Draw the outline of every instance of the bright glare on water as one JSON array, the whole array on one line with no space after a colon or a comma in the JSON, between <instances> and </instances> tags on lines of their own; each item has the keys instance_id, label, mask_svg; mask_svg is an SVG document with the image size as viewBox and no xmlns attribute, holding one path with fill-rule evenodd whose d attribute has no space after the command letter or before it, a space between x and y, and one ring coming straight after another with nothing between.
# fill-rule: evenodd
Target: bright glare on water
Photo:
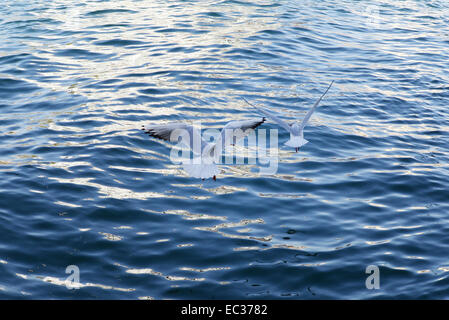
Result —
<instances>
[{"instance_id":1,"label":"bright glare on water","mask_svg":"<svg viewBox=\"0 0 449 320\"><path fill-rule=\"evenodd\" d=\"M263 0L131 1L5 0L0 7L0 293L1 299L228 299L259 298L306 299L449 298L449 72L449 4L442 0L323 1ZM171 144L145 135L140 129L143 124L161 124L172 121L201 122L204 127L218 129L230 121L260 117L241 98L274 111L286 119L301 119L333 79L335 83L312 117L303 134L309 142L297 152L283 145L290 136L280 129L277 172L262 177L258 171L259 164L222 164L216 181L191 178L170 159ZM378 266L380 277L379 289L367 289L367 266ZM269 119L259 129L279 129ZM78 284L78 289L67 289L68 277Z\"/></svg>"}]
</instances>

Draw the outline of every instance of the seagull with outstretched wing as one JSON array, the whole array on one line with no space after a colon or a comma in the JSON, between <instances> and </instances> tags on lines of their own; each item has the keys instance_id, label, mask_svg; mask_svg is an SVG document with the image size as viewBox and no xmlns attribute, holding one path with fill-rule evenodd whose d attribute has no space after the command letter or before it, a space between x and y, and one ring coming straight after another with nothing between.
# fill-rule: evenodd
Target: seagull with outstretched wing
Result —
<instances>
[{"instance_id":1,"label":"seagull with outstretched wing","mask_svg":"<svg viewBox=\"0 0 449 320\"><path fill-rule=\"evenodd\" d=\"M265 121L265 118L239 121L232 121L228 123L223 127L217 140L215 143L205 141L201 136L201 131L193 126L183 123L169 123L161 125L145 125L141 127L146 133L153 137L171 142L178 142L179 137L182 137L181 142L183 146L189 148L193 151L195 159L189 163L184 163L183 168L190 176L203 179L212 177L215 181L219 170L214 158L217 152L221 152L223 147L235 144L235 142L249 134L251 129L255 129Z\"/></svg>"},{"instance_id":2,"label":"seagull with outstretched wing","mask_svg":"<svg viewBox=\"0 0 449 320\"><path fill-rule=\"evenodd\" d=\"M258 111L265 116L269 118L282 127L290 133L290 139L284 144L286 145L295 148L296 152L298 152L299 148L304 145L308 142L303 136L303 131L313 113L319 104L322 99L330 89L334 81L333 80L326 90L320 97L313 106L307 113L301 122L294 122L289 124L275 115L274 115L272 111L254 105L250 103L243 97L243 100Z\"/></svg>"}]
</instances>

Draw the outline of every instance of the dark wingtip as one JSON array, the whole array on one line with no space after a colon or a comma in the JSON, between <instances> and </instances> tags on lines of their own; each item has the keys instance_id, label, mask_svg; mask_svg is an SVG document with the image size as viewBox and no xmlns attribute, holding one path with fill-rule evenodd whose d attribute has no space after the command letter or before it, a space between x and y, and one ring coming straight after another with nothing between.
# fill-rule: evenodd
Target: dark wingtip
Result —
<instances>
[{"instance_id":1,"label":"dark wingtip","mask_svg":"<svg viewBox=\"0 0 449 320\"><path fill-rule=\"evenodd\" d=\"M260 121L254 124L251 128L251 129L255 129L263 123L265 122L266 118L264 117L262 117L262 121Z\"/></svg>"},{"instance_id":2,"label":"dark wingtip","mask_svg":"<svg viewBox=\"0 0 449 320\"><path fill-rule=\"evenodd\" d=\"M157 135L156 132L153 131L155 130L149 129L146 131L143 132L147 134L150 136L155 138L164 140L161 136Z\"/></svg>"}]
</instances>

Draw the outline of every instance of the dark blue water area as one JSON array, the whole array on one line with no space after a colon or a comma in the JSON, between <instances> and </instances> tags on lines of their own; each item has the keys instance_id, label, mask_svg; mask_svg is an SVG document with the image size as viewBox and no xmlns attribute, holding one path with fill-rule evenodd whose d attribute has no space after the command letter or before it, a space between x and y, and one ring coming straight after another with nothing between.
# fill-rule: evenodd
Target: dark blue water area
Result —
<instances>
[{"instance_id":1,"label":"dark blue water area","mask_svg":"<svg viewBox=\"0 0 449 320\"><path fill-rule=\"evenodd\" d=\"M448 4L443 1L382 1L375 5L368 1L161 1L3 1L0 11L0 299L449 299L449 83L449 26ZM333 79L334 84L306 126L303 137L310 141L297 152L284 145L290 135L269 119L257 129L278 130L278 154L274 173L260 175L261 162L221 164L217 180L192 178L170 158L172 144L152 138L140 131L142 125L182 121L218 130L230 120L246 120L260 117L241 97L273 111L286 120L301 119ZM368 289L366 268L371 265L379 267L379 289ZM68 265L79 269L78 289L67 289Z\"/></svg>"}]
</instances>

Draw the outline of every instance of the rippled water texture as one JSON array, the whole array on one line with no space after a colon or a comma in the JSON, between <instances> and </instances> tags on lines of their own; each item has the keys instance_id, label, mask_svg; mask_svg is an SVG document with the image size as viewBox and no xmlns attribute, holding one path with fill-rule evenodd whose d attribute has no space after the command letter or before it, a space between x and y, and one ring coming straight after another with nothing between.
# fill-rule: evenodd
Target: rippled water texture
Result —
<instances>
[{"instance_id":1,"label":"rippled water texture","mask_svg":"<svg viewBox=\"0 0 449 320\"><path fill-rule=\"evenodd\" d=\"M449 36L448 4L444 1L379 1L377 6L370 1L94 1L3 1L0 10L0 298L140 299L227 298L359 299L382 298L449 298L448 86ZM275 110L288 117L300 119L332 80L336 82L304 130L308 143L297 154L280 144L288 140L286 131L279 131L279 168L275 175L259 176L256 164L223 165L217 181L191 178L169 159L171 145L148 137L140 129L142 124L182 120L189 122L201 120L206 127L219 128L228 121L248 119L257 116L240 97ZM380 290L368 290L365 286L367 265L380 267ZM65 285L68 265L76 265L80 271L80 290L68 290ZM261 128L276 129L275 123L267 121Z\"/></svg>"}]
</instances>

